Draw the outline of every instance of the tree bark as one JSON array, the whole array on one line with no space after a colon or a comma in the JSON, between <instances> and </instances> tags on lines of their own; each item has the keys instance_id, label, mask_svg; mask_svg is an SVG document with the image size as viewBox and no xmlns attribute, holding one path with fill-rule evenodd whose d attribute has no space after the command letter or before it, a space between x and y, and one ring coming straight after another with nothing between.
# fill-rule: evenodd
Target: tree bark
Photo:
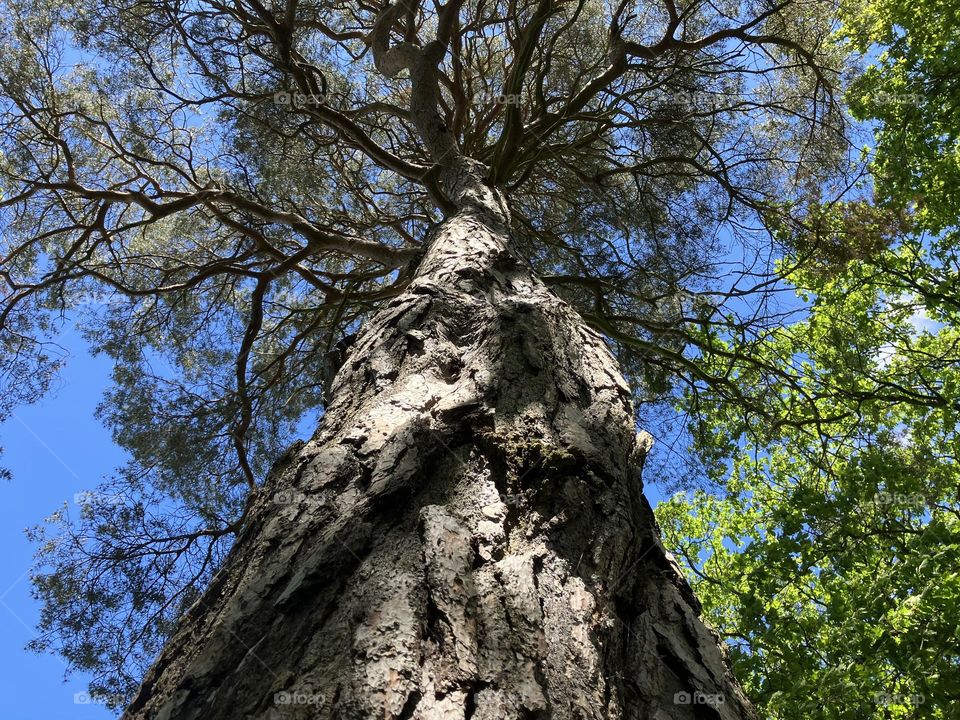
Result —
<instances>
[{"instance_id":1,"label":"tree bark","mask_svg":"<svg viewBox=\"0 0 960 720\"><path fill-rule=\"evenodd\" d=\"M485 202L469 203L434 230L414 280L404 294L391 301L363 328L334 381L331 403L314 438L289 450L257 494L231 555L200 601L185 616L123 717L132 720L340 718L493 720L507 718L743 719L756 717L727 666L720 641L700 622L698 604L661 542L639 478L650 436L635 433L630 392L603 340L537 278L512 250L502 217Z\"/></svg>"}]
</instances>

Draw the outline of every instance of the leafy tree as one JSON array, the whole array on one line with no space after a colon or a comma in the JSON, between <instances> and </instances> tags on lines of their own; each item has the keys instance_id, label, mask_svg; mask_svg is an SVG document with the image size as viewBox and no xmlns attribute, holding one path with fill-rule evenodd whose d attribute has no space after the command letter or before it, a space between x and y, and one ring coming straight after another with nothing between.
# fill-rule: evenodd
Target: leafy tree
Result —
<instances>
[{"instance_id":1,"label":"leafy tree","mask_svg":"<svg viewBox=\"0 0 960 720\"><path fill-rule=\"evenodd\" d=\"M957 458L958 303L923 291L957 284L955 249L938 252L910 239L872 259L849 263L827 276L820 270L797 271L792 277L811 302L809 317L770 334L761 351L773 362L794 363L805 378L799 390L788 390L780 428L772 434L762 423L748 423L719 405L703 411L699 450L716 461L713 477L721 491L680 493L657 509L667 542L695 578L693 584L712 622L733 645L734 664L759 707L771 718L952 718L960 685L960 659L957 655L960 536ZM813 398L821 421L816 432L786 423ZM736 374L745 385L761 379L747 369Z\"/></svg>"},{"instance_id":2,"label":"leafy tree","mask_svg":"<svg viewBox=\"0 0 960 720\"><path fill-rule=\"evenodd\" d=\"M862 403L879 432L911 419L901 407L940 413L950 388L898 382L899 363L874 371L857 351L878 335L868 290L840 344L825 341L834 329L810 320L807 335L781 332L793 310L775 302L786 278L838 299L855 257L874 256L886 237L872 232L814 258L794 247L820 219L800 210L850 187L848 125L837 94L846 51L829 39L837 8L821 0L630 5L579 1L401 3L115 0L105 3L33 0L4 6L0 42L0 183L4 239L0 322L4 385L36 398L58 363L50 350L58 316L77 319L95 349L115 360L114 385L99 412L132 459L71 518L64 509L43 529L36 589L44 605L40 642L96 676L94 690L135 717L269 716L270 699L309 680L322 711L332 716L586 716L748 717L753 713L697 616L697 603L663 551L635 478L649 443L634 438L630 396L650 403L684 392L706 425L697 435L709 458L732 454L744 433L772 464L785 437L840 453ZM323 414L315 438L274 461L305 419ZM586 322L603 335L632 381L627 387ZM952 526L931 508L908 521ZM930 697L950 691L949 682L929 681ZM945 364L946 348L935 345L929 362Z\"/></svg>"},{"instance_id":3,"label":"leafy tree","mask_svg":"<svg viewBox=\"0 0 960 720\"><path fill-rule=\"evenodd\" d=\"M922 0L918 3L908 3L901 0L868 0L849 5L843 14L844 34L851 46L862 53L874 52L876 58L857 79L850 91L850 107L858 118L877 122L875 145L871 157L879 201L897 207L912 204L918 227L937 233L957 226L960 183L960 129L958 123L960 44L957 34L960 12L954 3L938 0Z\"/></svg>"},{"instance_id":4,"label":"leafy tree","mask_svg":"<svg viewBox=\"0 0 960 720\"><path fill-rule=\"evenodd\" d=\"M814 435L780 421L776 434L712 405L698 429L702 453L715 462L732 457L732 464L713 466L718 490L678 495L659 509L667 541L697 578L694 584L715 624L736 643L735 663L753 696L772 718L955 717L960 683L957 625L960 478L956 472L958 256L958 139L955 83L960 74L956 9L951 3L873 0L844 7L842 35L854 50L869 54L868 67L854 79L847 94L855 116L874 124L875 147L867 149L876 201L816 205L804 231L785 231L785 239L801 266L788 275L803 301L811 301L807 318L772 334L759 352L795 368L807 398L814 398L825 421ZM781 421L807 410L792 401ZM757 374L745 369L744 382L758 382Z\"/></svg>"}]
</instances>

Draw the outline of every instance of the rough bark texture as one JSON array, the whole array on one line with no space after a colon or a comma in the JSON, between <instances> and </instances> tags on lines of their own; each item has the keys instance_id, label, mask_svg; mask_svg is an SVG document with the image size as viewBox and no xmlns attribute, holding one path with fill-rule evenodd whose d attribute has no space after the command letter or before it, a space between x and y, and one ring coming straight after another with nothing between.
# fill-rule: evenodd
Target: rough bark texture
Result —
<instances>
[{"instance_id":1,"label":"rough bark texture","mask_svg":"<svg viewBox=\"0 0 960 720\"><path fill-rule=\"evenodd\" d=\"M659 541L650 507L642 497L640 473L649 437L635 434L629 390L601 338L537 279L511 251L501 216L470 203L435 230L414 282L370 321L353 345L332 389L333 400L315 437L282 458L261 491L228 562L173 636L124 717L130 720L347 718L491 720L505 718L753 718L753 713L729 671L718 641L699 620L697 602Z\"/></svg>"}]
</instances>

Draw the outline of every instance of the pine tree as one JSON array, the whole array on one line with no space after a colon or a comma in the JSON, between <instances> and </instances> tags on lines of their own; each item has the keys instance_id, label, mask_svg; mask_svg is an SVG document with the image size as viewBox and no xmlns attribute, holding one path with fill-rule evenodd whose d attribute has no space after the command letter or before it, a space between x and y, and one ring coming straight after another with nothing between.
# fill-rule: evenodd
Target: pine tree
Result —
<instances>
[{"instance_id":1,"label":"pine tree","mask_svg":"<svg viewBox=\"0 0 960 720\"><path fill-rule=\"evenodd\" d=\"M743 257L772 252L764 229L789 201L819 193L843 163L845 123L833 97L842 56L829 42L831 5L809 1L619 5L588 1L401 3L148 1L54 2L6 5L0 62L5 293L0 310L6 383L32 379L36 395L58 364L45 339L57 312L78 316L93 346L115 360L114 387L99 411L133 459L108 486L84 499L77 524L63 510L45 530L35 588L45 603L39 642L99 676L93 691L136 718L754 718L678 567L661 545L640 475L652 439L636 429L636 403L705 381L739 407L763 411L722 373L706 375L689 352L717 320L716 263L726 257L717 233L733 227ZM314 436L279 455L300 422L324 405Z\"/></svg>"}]
</instances>

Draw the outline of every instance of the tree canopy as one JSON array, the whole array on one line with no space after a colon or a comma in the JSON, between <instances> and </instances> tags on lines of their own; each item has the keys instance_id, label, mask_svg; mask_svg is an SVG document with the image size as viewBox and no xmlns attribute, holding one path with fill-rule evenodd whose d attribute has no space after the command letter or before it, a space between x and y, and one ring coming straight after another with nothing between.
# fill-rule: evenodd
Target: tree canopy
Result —
<instances>
[{"instance_id":1,"label":"tree canopy","mask_svg":"<svg viewBox=\"0 0 960 720\"><path fill-rule=\"evenodd\" d=\"M958 597L960 593L960 477L957 472L958 352L958 196L956 188L959 130L951 85L960 75L957 11L951 4L875 0L846 9L841 35L859 52L867 54L867 66L847 91L850 107L859 118L873 123L874 143L867 149L876 204L844 203L816 208L814 229L791 242L798 253L809 247L861 247L858 253L823 252L787 276L808 308L807 316L778 330L756 351L781 361L796 360L807 368L806 392L830 385L819 414L826 420L816 433L791 428L772 439L725 407L710 407L699 438L701 455L713 461L714 488L678 494L657 509L668 545L675 548L712 620L734 647L735 665L761 709L773 718L955 718L960 681ZM750 383L758 379L749 371L740 376Z\"/></svg>"},{"instance_id":2,"label":"tree canopy","mask_svg":"<svg viewBox=\"0 0 960 720\"><path fill-rule=\"evenodd\" d=\"M951 244L912 233L949 227L948 165L939 146L921 154L951 116L935 102L910 105L927 123L922 127L897 103L877 104L878 93L916 92L936 53L953 50L949 37L920 50L899 38L904 24L893 3L877 2L867 14L820 0L626 3L568 0L418 3L113 0L106 2L3 2L0 25L0 287L0 413L41 396L59 366L55 334L64 321L77 322L94 348L114 361L114 383L98 412L131 460L72 515L65 507L34 533L40 545L35 588L44 605L39 642L96 675L95 690L122 705L179 615L219 565L263 477L306 420L321 414L329 378L358 323L408 284L428 233L457 203L450 170L469 165L507 195L516 247L541 277L609 339L636 390L643 424L676 406L691 419L689 433L725 495L673 501L660 513L672 544L687 553L712 618L743 645L739 657L757 694L773 711L799 698L801 672L784 669L802 651L805 683L835 668L833 652L854 633L871 660L856 672L907 678L877 691L949 697L952 679L918 679L935 645L911 634L909 651L871 650L861 624L873 616L902 628L937 617L923 632L945 644L950 615L931 573L949 561L933 552L918 584L901 574L860 594L890 557L910 563L954 531L956 482L950 472L956 408L952 330L919 333L908 321L921 307L937 324L953 327L956 266ZM875 154L867 158L877 177L877 204L857 183L864 169L844 91L855 113L881 122ZM891 49L862 74L850 57L879 43ZM799 557L801 580L782 596L783 570ZM876 493L924 499L923 505L872 502ZM723 537L754 540L745 551L730 553ZM816 608L830 589L842 596L828 613ZM850 543L867 536L872 553L854 557ZM907 141L917 162L897 163Z\"/></svg>"}]
</instances>

